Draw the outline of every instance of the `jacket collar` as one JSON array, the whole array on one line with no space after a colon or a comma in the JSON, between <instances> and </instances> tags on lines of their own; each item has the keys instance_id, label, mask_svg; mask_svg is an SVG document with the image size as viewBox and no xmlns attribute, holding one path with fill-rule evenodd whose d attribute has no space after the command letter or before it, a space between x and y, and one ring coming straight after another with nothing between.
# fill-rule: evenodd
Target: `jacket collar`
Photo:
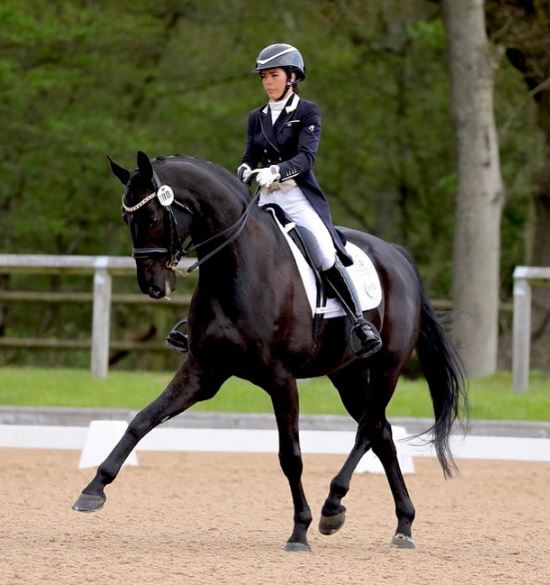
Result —
<instances>
[{"instance_id":1,"label":"jacket collar","mask_svg":"<svg viewBox=\"0 0 550 585\"><path fill-rule=\"evenodd\" d=\"M300 98L297 94L293 93L287 104L285 108L287 114L294 112L296 109L300 100Z\"/></svg>"},{"instance_id":2,"label":"jacket collar","mask_svg":"<svg viewBox=\"0 0 550 585\"><path fill-rule=\"evenodd\" d=\"M288 100L287 104L284 109L284 111L287 114L294 112L296 109L300 100L300 98L297 94L293 93ZM265 115L269 112L269 104L266 104L260 112ZM285 115L282 111L280 116Z\"/></svg>"},{"instance_id":3,"label":"jacket collar","mask_svg":"<svg viewBox=\"0 0 550 585\"><path fill-rule=\"evenodd\" d=\"M300 98L294 93L289 99L287 104L275 122L274 127L274 132L277 133L285 126L294 115Z\"/></svg>"},{"instance_id":4,"label":"jacket collar","mask_svg":"<svg viewBox=\"0 0 550 585\"><path fill-rule=\"evenodd\" d=\"M277 135L280 130L288 121L291 118L295 111L299 102L299 96L293 94L289 99L287 104L282 112L281 112L274 125L272 125L268 104L261 111L260 124L265 138L275 151L279 152L279 147L277 140Z\"/></svg>"}]
</instances>

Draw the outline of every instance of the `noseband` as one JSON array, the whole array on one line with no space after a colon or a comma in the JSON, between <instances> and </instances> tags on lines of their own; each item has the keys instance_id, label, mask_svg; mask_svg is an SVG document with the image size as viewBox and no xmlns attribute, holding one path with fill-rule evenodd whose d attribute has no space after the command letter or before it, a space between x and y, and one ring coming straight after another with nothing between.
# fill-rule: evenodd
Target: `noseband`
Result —
<instances>
[{"instance_id":1,"label":"noseband","mask_svg":"<svg viewBox=\"0 0 550 585\"><path fill-rule=\"evenodd\" d=\"M178 223L171 205L175 205L193 216L193 211L187 205L176 200L170 187L162 184L154 169L152 180L155 191L150 194L133 206L128 206L122 197L122 206L125 212L132 214L156 198L158 199L169 219L170 232L169 236L170 248L163 247L133 248L132 255L135 259L146 259L160 255L170 256L166 266L172 271L182 274L176 267L180 259L235 229L235 232L214 249L187 268L184 274L190 273L238 237L244 228L250 210L257 200L260 194L259 188L239 218L232 224L216 234L197 244L191 244L184 248L178 229Z\"/></svg>"}]
</instances>

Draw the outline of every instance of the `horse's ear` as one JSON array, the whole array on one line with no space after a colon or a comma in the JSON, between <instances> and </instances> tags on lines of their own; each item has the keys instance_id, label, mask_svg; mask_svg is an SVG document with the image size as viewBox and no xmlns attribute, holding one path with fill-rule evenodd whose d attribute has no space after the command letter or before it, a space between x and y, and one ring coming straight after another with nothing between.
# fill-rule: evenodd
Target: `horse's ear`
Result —
<instances>
[{"instance_id":1,"label":"horse's ear","mask_svg":"<svg viewBox=\"0 0 550 585\"><path fill-rule=\"evenodd\" d=\"M137 151L137 162L139 171L141 176L145 179L151 181L153 176L153 168L150 160L148 156L142 151Z\"/></svg>"},{"instance_id":2,"label":"horse's ear","mask_svg":"<svg viewBox=\"0 0 550 585\"><path fill-rule=\"evenodd\" d=\"M107 156L113 173L121 182L124 186L128 183L130 175L129 171L120 165L108 155Z\"/></svg>"}]
</instances>

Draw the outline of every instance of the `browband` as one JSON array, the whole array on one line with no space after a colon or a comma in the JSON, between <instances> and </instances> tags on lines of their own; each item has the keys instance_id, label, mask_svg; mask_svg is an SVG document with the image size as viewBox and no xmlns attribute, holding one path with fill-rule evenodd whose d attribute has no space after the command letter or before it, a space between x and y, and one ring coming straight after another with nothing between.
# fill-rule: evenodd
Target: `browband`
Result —
<instances>
[{"instance_id":1,"label":"browband","mask_svg":"<svg viewBox=\"0 0 550 585\"><path fill-rule=\"evenodd\" d=\"M124 196L123 194L122 201L122 206L125 211L130 213L134 212L142 207L154 198L156 197L157 193L156 191L155 191L133 206L127 206L124 201L125 194Z\"/></svg>"}]
</instances>

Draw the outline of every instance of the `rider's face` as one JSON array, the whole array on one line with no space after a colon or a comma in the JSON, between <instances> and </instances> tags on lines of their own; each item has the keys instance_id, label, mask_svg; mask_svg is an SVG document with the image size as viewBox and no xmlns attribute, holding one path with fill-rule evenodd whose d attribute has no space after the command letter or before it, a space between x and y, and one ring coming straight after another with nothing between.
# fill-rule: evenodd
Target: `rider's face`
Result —
<instances>
[{"instance_id":1,"label":"rider's face","mask_svg":"<svg viewBox=\"0 0 550 585\"><path fill-rule=\"evenodd\" d=\"M273 68L260 71L260 75L264 89L270 99L275 100L279 99L285 92L287 80L286 72L281 68Z\"/></svg>"}]
</instances>

